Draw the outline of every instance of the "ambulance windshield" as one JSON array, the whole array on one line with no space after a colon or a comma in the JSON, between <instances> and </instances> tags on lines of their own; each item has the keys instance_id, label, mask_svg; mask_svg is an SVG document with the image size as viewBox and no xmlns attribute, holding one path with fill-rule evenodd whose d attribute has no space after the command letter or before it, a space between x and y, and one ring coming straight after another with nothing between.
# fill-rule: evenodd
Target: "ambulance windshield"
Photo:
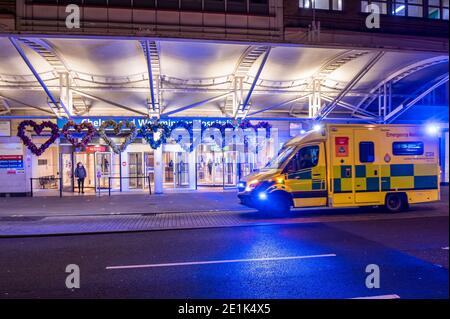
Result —
<instances>
[{"instance_id":1,"label":"ambulance windshield","mask_svg":"<svg viewBox=\"0 0 450 319\"><path fill-rule=\"evenodd\" d=\"M284 148L279 152L278 156L269 161L268 164L263 168L266 169L279 169L282 164L289 158L292 153L296 148L296 146L291 146Z\"/></svg>"}]
</instances>

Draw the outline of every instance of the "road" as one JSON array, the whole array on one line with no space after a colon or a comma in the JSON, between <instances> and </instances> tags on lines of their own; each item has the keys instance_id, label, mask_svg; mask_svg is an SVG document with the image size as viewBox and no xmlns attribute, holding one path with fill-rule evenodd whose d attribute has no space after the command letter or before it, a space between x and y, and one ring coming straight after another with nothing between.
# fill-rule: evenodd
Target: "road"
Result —
<instances>
[{"instance_id":1,"label":"road","mask_svg":"<svg viewBox=\"0 0 450 319\"><path fill-rule=\"evenodd\" d=\"M449 221L448 216L401 219L371 220L236 227L121 233L0 239L0 298L232 298L349 298L368 297L391 298L448 298L448 239ZM77 264L80 269L80 289L67 289L65 283L67 274L65 270L68 264ZM380 272L380 288L366 288L366 267L371 264L378 265Z\"/></svg>"}]
</instances>

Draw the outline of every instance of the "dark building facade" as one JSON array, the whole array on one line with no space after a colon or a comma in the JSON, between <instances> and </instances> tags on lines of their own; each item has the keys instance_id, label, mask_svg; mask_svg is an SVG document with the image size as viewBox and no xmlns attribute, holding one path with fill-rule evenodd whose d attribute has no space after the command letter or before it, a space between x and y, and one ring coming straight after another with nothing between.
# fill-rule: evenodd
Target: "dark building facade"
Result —
<instances>
[{"instance_id":1,"label":"dark building facade","mask_svg":"<svg viewBox=\"0 0 450 319\"><path fill-rule=\"evenodd\" d=\"M140 37L163 37L281 43L306 44L317 46L363 47L374 48L428 50L448 53L448 33L449 0L243 0L19 0L15 1L0 0L0 26L3 31L43 34L59 34L104 35ZM66 28L66 19L69 14L66 9L69 4L76 4L80 9L80 28L70 29ZM372 28L367 26L366 21L371 11L370 6L376 6L380 12L379 27Z\"/></svg>"},{"instance_id":2,"label":"dark building facade","mask_svg":"<svg viewBox=\"0 0 450 319\"><path fill-rule=\"evenodd\" d=\"M282 38L282 0L129 0L17 0L17 29L21 31L67 33L107 34L145 36L149 35L191 38L214 38L246 40L277 40ZM66 9L67 4L77 4L80 8L80 29L67 30L65 27Z\"/></svg>"},{"instance_id":3,"label":"dark building facade","mask_svg":"<svg viewBox=\"0 0 450 319\"><path fill-rule=\"evenodd\" d=\"M380 0L376 1L360 0L284 0L284 24L286 28L300 27L305 28L314 20L319 21L322 29L380 33L395 34L417 36L448 37L449 0ZM370 10L368 5L377 5L380 9L380 28L367 28L366 23L366 19Z\"/></svg>"}]
</instances>

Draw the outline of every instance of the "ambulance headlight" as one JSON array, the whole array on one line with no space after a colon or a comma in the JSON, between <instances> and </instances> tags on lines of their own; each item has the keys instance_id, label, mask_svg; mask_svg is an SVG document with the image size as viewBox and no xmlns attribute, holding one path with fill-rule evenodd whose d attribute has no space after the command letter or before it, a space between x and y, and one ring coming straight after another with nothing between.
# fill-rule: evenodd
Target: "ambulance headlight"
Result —
<instances>
[{"instance_id":1,"label":"ambulance headlight","mask_svg":"<svg viewBox=\"0 0 450 319\"><path fill-rule=\"evenodd\" d=\"M258 199L261 200L266 200L267 198L267 194L264 192L262 192L258 194Z\"/></svg>"},{"instance_id":2,"label":"ambulance headlight","mask_svg":"<svg viewBox=\"0 0 450 319\"><path fill-rule=\"evenodd\" d=\"M426 130L427 134L434 136L436 136L438 135L440 131L440 127L436 124L429 124L426 126Z\"/></svg>"},{"instance_id":3,"label":"ambulance headlight","mask_svg":"<svg viewBox=\"0 0 450 319\"><path fill-rule=\"evenodd\" d=\"M322 127L320 124L316 124L313 126L313 130L315 131L319 131L323 128Z\"/></svg>"}]
</instances>

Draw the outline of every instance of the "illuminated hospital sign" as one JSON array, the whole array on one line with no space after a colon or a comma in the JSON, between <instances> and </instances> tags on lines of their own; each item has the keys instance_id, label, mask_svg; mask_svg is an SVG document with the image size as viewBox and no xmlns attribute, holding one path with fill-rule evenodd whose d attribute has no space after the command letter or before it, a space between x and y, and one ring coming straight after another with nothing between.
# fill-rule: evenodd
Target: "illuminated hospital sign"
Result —
<instances>
[{"instance_id":1,"label":"illuminated hospital sign","mask_svg":"<svg viewBox=\"0 0 450 319\"><path fill-rule=\"evenodd\" d=\"M103 117L105 118L97 117L88 117L86 118L73 118L72 120L77 124L85 122L91 123L94 127L98 129L102 124L104 122L108 120L112 120L117 122L122 121L126 121L134 123L137 129L141 128L146 124L152 121L152 119L140 117ZM170 126L177 122L182 121L189 123L193 123L194 121L198 121L202 124L208 125L214 123L220 122L221 124L232 123L232 120L214 119L195 119L195 120L187 118L179 118L175 119L160 119L159 123L168 125ZM59 118L57 122L59 128L62 128L67 121L67 119Z\"/></svg>"},{"instance_id":2,"label":"illuminated hospital sign","mask_svg":"<svg viewBox=\"0 0 450 319\"><path fill-rule=\"evenodd\" d=\"M170 141L171 144L179 144L183 149L191 151L200 144L214 144L220 147L220 149L233 149L234 146L244 146L248 152L258 152L264 149L270 144L271 148L276 146L278 142L270 143L269 140L277 140L277 130L272 134L271 125L267 122L261 122L253 124L249 121L245 121L238 123L230 119L204 118L205 119L191 118L185 118L163 119L158 120L158 125L165 126L168 130L169 137L164 137L163 141ZM101 130L103 126L111 124L108 121L133 123L137 130L139 130L138 136L145 138L150 143L157 143L159 137L153 139L153 132L150 137L146 132L148 124L152 124L154 120L149 118L139 117L96 117L76 118L71 119L77 124L86 123L91 123L97 129ZM67 123L68 119L57 119L57 125L61 128Z\"/></svg>"}]
</instances>

